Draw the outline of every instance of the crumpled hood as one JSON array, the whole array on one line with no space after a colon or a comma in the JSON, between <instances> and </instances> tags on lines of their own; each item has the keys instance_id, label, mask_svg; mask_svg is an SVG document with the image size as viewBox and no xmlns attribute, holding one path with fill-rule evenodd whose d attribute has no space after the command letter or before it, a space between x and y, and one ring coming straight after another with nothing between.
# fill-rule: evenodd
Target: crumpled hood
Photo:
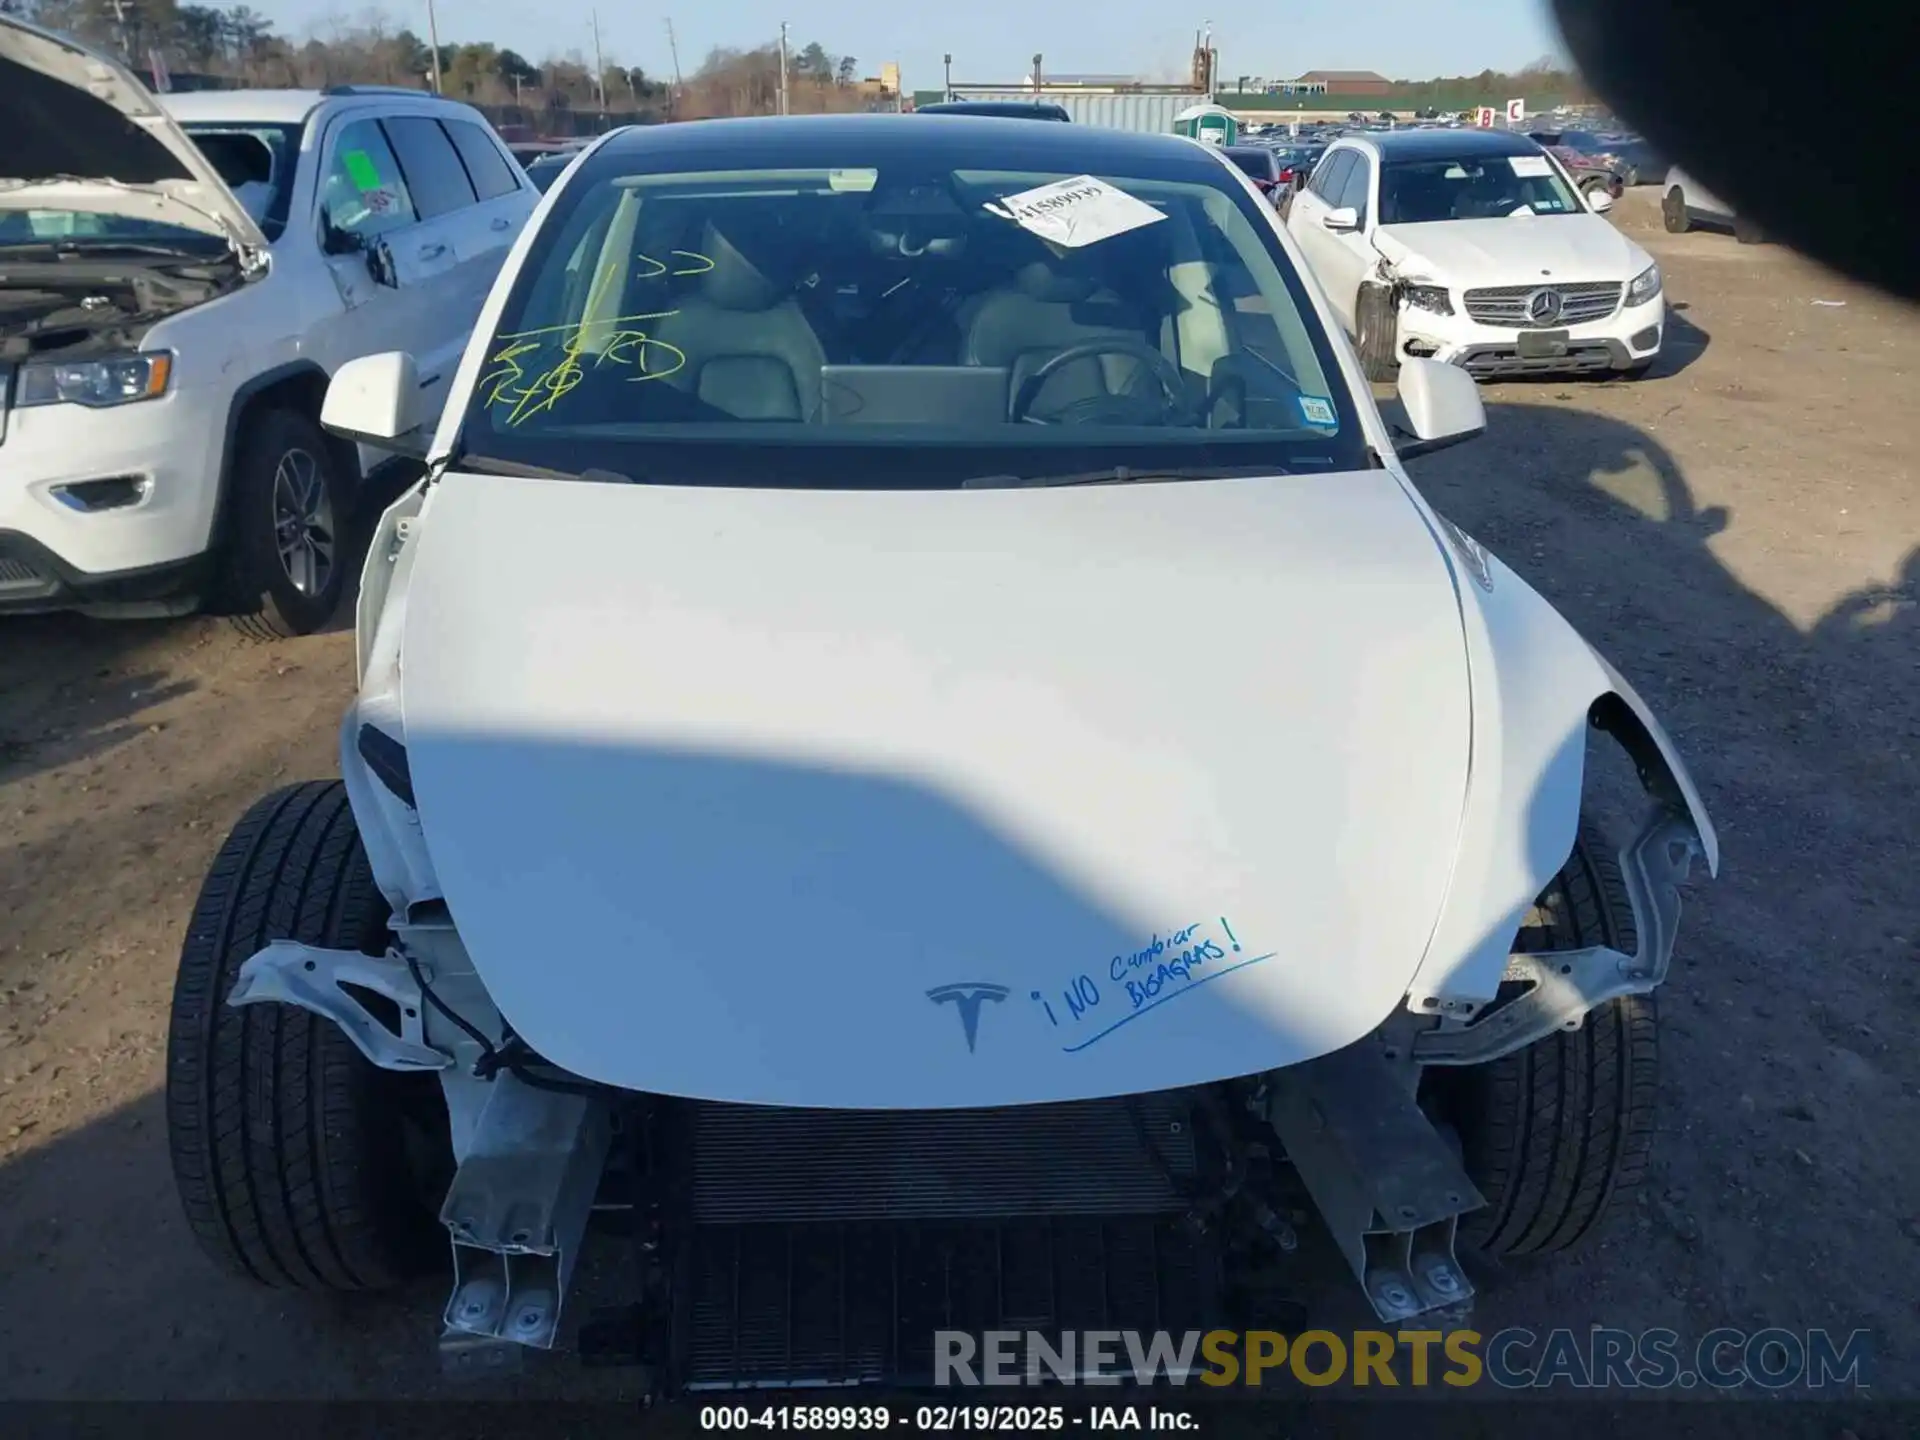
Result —
<instances>
[{"instance_id":1,"label":"crumpled hood","mask_svg":"<svg viewBox=\"0 0 1920 1440\"><path fill-rule=\"evenodd\" d=\"M1630 280L1652 263L1651 258L1600 215L1588 213L1575 215L1527 216L1383 226L1375 232L1375 247L1406 276L1458 288L1522 284L1549 279L1567 282Z\"/></svg>"},{"instance_id":2,"label":"crumpled hood","mask_svg":"<svg viewBox=\"0 0 1920 1440\"><path fill-rule=\"evenodd\" d=\"M0 194L0 211L48 208L99 212L180 226L228 240L249 266L265 253L269 242L206 158L140 81L121 65L64 37L0 14Z\"/></svg>"},{"instance_id":3,"label":"crumpled hood","mask_svg":"<svg viewBox=\"0 0 1920 1440\"><path fill-rule=\"evenodd\" d=\"M993 1105L1140 1092L1257 1072L1337 1049L1369 1032L1400 1004L1434 925L1451 872L1468 771L1468 688L1458 601L1436 540L1390 473L959 492L760 491L581 483L450 474L432 488L420 524L401 641L405 739L426 847L466 947L508 1024L557 1064L617 1086L722 1100L857 1109Z\"/></svg>"}]
</instances>

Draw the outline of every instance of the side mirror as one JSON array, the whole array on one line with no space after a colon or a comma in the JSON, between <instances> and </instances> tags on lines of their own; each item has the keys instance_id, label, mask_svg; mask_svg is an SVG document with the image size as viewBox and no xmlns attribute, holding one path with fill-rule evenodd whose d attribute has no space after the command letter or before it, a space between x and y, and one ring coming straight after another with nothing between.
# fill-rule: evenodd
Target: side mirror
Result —
<instances>
[{"instance_id":1,"label":"side mirror","mask_svg":"<svg viewBox=\"0 0 1920 1440\"><path fill-rule=\"evenodd\" d=\"M414 357L404 352L386 352L356 358L343 364L331 379L322 404L321 425L327 432L399 455L424 459L432 437L424 429L431 416L424 414L423 394Z\"/></svg>"},{"instance_id":2,"label":"side mirror","mask_svg":"<svg viewBox=\"0 0 1920 1440\"><path fill-rule=\"evenodd\" d=\"M324 223L322 250L328 256L345 256L360 252L363 248L361 237L354 233L337 227L329 220Z\"/></svg>"},{"instance_id":3,"label":"side mirror","mask_svg":"<svg viewBox=\"0 0 1920 1440\"><path fill-rule=\"evenodd\" d=\"M1603 187L1596 187L1587 194L1588 208L1592 213L1603 214L1614 208L1614 198L1610 191Z\"/></svg>"},{"instance_id":4,"label":"side mirror","mask_svg":"<svg viewBox=\"0 0 1920 1440\"><path fill-rule=\"evenodd\" d=\"M1323 224L1327 230L1337 232L1353 232L1359 230L1359 219L1357 210L1352 207L1341 207L1327 212L1323 218Z\"/></svg>"},{"instance_id":5,"label":"side mirror","mask_svg":"<svg viewBox=\"0 0 1920 1440\"><path fill-rule=\"evenodd\" d=\"M1462 368L1434 360L1407 358L1400 362L1397 393L1413 431L1413 438L1396 446L1396 452L1403 461L1419 457L1479 436L1485 431L1486 415L1476 381Z\"/></svg>"}]
</instances>

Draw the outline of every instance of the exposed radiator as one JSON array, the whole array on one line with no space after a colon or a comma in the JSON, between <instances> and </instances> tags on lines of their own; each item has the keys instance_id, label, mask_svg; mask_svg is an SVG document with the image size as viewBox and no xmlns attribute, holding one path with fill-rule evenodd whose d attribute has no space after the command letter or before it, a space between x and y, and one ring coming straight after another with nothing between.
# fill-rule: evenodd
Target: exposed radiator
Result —
<instances>
[{"instance_id":1,"label":"exposed radiator","mask_svg":"<svg viewBox=\"0 0 1920 1440\"><path fill-rule=\"evenodd\" d=\"M1203 1160L1185 1097L1158 1093L1120 1100L968 1111L829 1111L693 1104L681 1114L691 1171L675 1306L675 1369L684 1385L701 1389L847 1384L924 1384L931 1381L935 1330L1202 1329L1218 1320L1219 1272L1213 1245L1183 1223Z\"/></svg>"},{"instance_id":2,"label":"exposed radiator","mask_svg":"<svg viewBox=\"0 0 1920 1440\"><path fill-rule=\"evenodd\" d=\"M692 1107L695 1222L960 1217L972 1220L1014 1216L1139 1214L1180 1210L1187 1203L1168 1173L1186 1180L1195 1173L1193 1123L1183 1096L1161 1092L1132 1099L956 1111L833 1111L704 1104Z\"/></svg>"},{"instance_id":3,"label":"exposed radiator","mask_svg":"<svg viewBox=\"0 0 1920 1440\"><path fill-rule=\"evenodd\" d=\"M687 1387L704 1389L833 1384L921 1385L933 1382L934 1331L1038 1330L1051 1338L1068 1329L1205 1329L1219 1323L1217 1258L1208 1242L1167 1216L1108 1216L971 1222L879 1221L862 1224L702 1225L694 1231L690 1289L681 1312L681 1374Z\"/></svg>"}]
</instances>

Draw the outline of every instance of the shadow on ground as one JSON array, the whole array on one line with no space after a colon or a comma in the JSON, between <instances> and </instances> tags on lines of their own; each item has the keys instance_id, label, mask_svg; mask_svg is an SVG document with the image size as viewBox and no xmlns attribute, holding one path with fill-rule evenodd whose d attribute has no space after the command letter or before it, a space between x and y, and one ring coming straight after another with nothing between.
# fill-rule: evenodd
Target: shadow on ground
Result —
<instances>
[{"instance_id":1,"label":"shadow on ground","mask_svg":"<svg viewBox=\"0 0 1920 1440\"><path fill-rule=\"evenodd\" d=\"M1491 391L1489 439L1417 461L1412 474L1432 500L1539 589L1632 680L1674 734L1719 827L1725 862L1719 883L1694 887L1664 1003L1663 1130L1643 1200L1605 1244L1556 1264L1476 1269L1483 1288L1476 1329L1667 1325L1694 1339L1718 1325L1784 1325L1910 1334L1920 1258L1898 1205L1920 1191L1920 1128L1912 1119L1920 1072L1906 1043L1920 1000L1913 941L1920 929L1912 845L1920 740L1920 548L1887 583L1860 588L1805 632L1743 585L1716 558L1708 542L1741 517L1698 505L1673 457L1645 431L1588 412L1508 403ZM215 1272L193 1247L173 1194L157 1094L38 1146L27 1135L0 1171L0 1341L7 1397L400 1397L447 1393L433 1368L434 1317L444 1294L432 1285L390 1301L265 1291ZM542 1361L501 1393L617 1396L623 1382ZM1873 1387L1885 1397L1920 1393L1916 1358L1883 1345ZM1632 777L1608 772L1599 801L1630 814Z\"/></svg>"},{"instance_id":2,"label":"shadow on ground","mask_svg":"<svg viewBox=\"0 0 1920 1440\"><path fill-rule=\"evenodd\" d=\"M153 722L152 712L195 689L193 681L167 680L165 669L149 663L162 652L211 643L232 633L228 621L215 615L172 619L100 620L73 614L0 617L0 789L29 775L101 756L145 731ZM349 579L334 615L319 633L336 633L353 629L358 582L372 530L382 512L417 475L395 471L361 493L343 553Z\"/></svg>"}]
</instances>

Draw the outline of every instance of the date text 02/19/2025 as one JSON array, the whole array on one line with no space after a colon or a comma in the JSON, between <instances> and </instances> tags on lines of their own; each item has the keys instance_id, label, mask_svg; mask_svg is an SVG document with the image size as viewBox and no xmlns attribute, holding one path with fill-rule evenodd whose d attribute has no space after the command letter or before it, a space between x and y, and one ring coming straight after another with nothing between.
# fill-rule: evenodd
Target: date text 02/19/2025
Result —
<instances>
[{"instance_id":1,"label":"date text 02/19/2025","mask_svg":"<svg viewBox=\"0 0 1920 1440\"><path fill-rule=\"evenodd\" d=\"M1071 977L1054 996L1035 989L1030 997L1044 1012L1053 1029L1061 1034L1063 1052L1072 1053L1085 1049L1144 1014L1177 997L1232 972L1273 958L1275 952L1248 955L1225 916L1217 918L1217 930L1206 921L1188 925L1165 937L1155 934L1138 950L1112 956L1103 978L1084 973Z\"/></svg>"},{"instance_id":2,"label":"date text 02/19/2025","mask_svg":"<svg viewBox=\"0 0 1920 1440\"><path fill-rule=\"evenodd\" d=\"M703 1431L801 1431L878 1432L897 1430L928 1434L961 1433L999 1434L1025 1432L1058 1433L1073 1430L1098 1431L1193 1431L1199 1428L1194 1413L1151 1405L1098 1405L1070 1410L1063 1405L924 1404L911 1409L881 1403L856 1405L794 1404L701 1406L698 1427Z\"/></svg>"}]
</instances>

